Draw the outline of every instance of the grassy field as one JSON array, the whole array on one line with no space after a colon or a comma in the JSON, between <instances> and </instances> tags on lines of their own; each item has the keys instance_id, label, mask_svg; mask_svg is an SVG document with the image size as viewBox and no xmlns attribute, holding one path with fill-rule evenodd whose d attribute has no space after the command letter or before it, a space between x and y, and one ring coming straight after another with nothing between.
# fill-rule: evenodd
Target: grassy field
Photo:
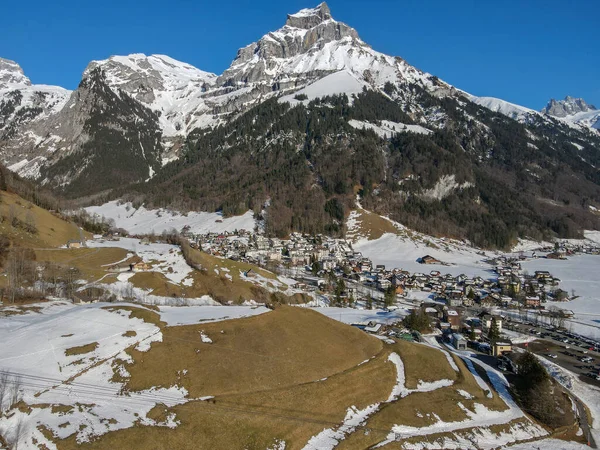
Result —
<instances>
[{"instance_id":1,"label":"grassy field","mask_svg":"<svg viewBox=\"0 0 600 450\"><path fill-rule=\"evenodd\" d=\"M239 394L256 390L259 385L261 390L275 389L324 378L355 366L381 351L382 343L357 329L333 321L314 311L289 307L280 307L269 313L253 317L222 322L163 328L163 341L153 344L150 352L129 351L135 363L127 368L131 375L128 387L133 390L147 389L153 386L167 387L179 382L194 396ZM200 338L201 331L212 340L212 344L204 344ZM178 373L187 369L187 376L180 380Z\"/></svg>"},{"instance_id":2,"label":"grassy field","mask_svg":"<svg viewBox=\"0 0 600 450\"><path fill-rule=\"evenodd\" d=\"M69 348L65 350L65 355L68 356L79 355L88 353L92 352L97 349L98 345L98 342L94 342L92 343L76 347Z\"/></svg>"},{"instance_id":3,"label":"grassy field","mask_svg":"<svg viewBox=\"0 0 600 450\"><path fill-rule=\"evenodd\" d=\"M199 449L266 448L275 444L278 439L286 440L286 449L301 449L312 435L342 422L350 406L363 407L386 400L395 382L395 367L389 363L381 342L354 328L341 324L313 311L283 306L269 313L248 318L192 326L166 327L161 323L163 342L154 342L149 352L127 351L134 357L134 364L125 366L132 376L126 387L135 390L153 386L178 384L188 389L190 397L214 395L211 401L195 401L171 408L159 404L150 414L158 423L174 412L181 425L174 429L140 426L110 433L95 442L78 446L72 438L57 442L59 449L90 448ZM135 313L156 324L159 316L152 311L144 310ZM201 344L200 331L212 339L212 344ZM185 368L188 375L180 375Z\"/></svg>"},{"instance_id":4,"label":"grassy field","mask_svg":"<svg viewBox=\"0 0 600 450\"><path fill-rule=\"evenodd\" d=\"M388 220L374 213L361 209L354 212L358 215L356 229L355 229L348 233L350 238L354 238L359 236L371 240L376 240L386 233L399 234L399 230Z\"/></svg>"},{"instance_id":5,"label":"grassy field","mask_svg":"<svg viewBox=\"0 0 600 450\"><path fill-rule=\"evenodd\" d=\"M434 348L402 341L389 345L349 326L339 323L311 310L282 306L268 313L253 317L187 326L168 327L155 310L131 306L106 307L109 311L128 310L132 316L157 325L162 331L162 342L154 342L147 353L128 348L132 363L120 362L129 374L126 378L116 377L112 380L125 383L125 390L135 391L158 387L181 386L188 390L189 403L172 407L157 403L148 416L157 426L137 424L130 428L110 432L91 442L78 444L73 436L64 440L53 439L60 450L117 448L138 449L272 449L278 442L285 441L286 449L302 449L309 439L327 428L337 428L351 407L361 408L380 403L380 409L338 445L339 449L365 449L384 441L395 424L419 427L434 424L438 418L449 423L466 419L467 415L457 403L474 412L476 402L491 410L504 411L507 407L496 393L489 399L461 360L453 358L460 371L453 370L443 353ZM385 403L396 381L396 367L387 360L391 352L397 352L403 360L407 388L415 388L419 383L450 379L455 384L429 392L413 393L392 403ZM449 433L440 433L404 441L416 443L425 439L430 442L456 437ZM520 424L516 422L509 425L494 426L493 432L507 432ZM179 425L174 428L163 426L172 414ZM455 434L469 436L478 430L466 428ZM213 343L202 343L201 335L209 336ZM400 448L400 443L392 442L385 448ZM457 390L468 392L472 398L467 398Z\"/></svg>"},{"instance_id":6,"label":"grassy field","mask_svg":"<svg viewBox=\"0 0 600 450\"><path fill-rule=\"evenodd\" d=\"M5 218L9 217L12 211L19 220L24 221L30 218L36 226L38 233L34 234L29 233L20 228L13 227L6 219L0 223L0 232L10 238L14 245L33 248L55 247L59 247L66 244L68 240L80 238L79 228L75 224L65 221L46 210L42 209L14 194L2 191L0 194L0 215ZM88 233L84 233L86 237L91 237Z\"/></svg>"},{"instance_id":7,"label":"grassy field","mask_svg":"<svg viewBox=\"0 0 600 450\"><path fill-rule=\"evenodd\" d=\"M64 266L76 267L80 272L80 277L89 281L94 281L99 279L108 273L108 266L126 258L128 253L126 250L118 248L80 248L76 249L35 249L37 262L49 261Z\"/></svg>"}]
</instances>

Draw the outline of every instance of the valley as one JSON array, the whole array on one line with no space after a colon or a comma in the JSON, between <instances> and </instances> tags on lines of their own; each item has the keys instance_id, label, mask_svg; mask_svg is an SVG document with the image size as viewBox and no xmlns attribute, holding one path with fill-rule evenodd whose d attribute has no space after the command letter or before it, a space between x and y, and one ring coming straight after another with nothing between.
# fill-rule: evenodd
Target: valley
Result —
<instances>
[{"instance_id":1,"label":"valley","mask_svg":"<svg viewBox=\"0 0 600 450\"><path fill-rule=\"evenodd\" d=\"M104 4L81 21L94 44L61 28L73 18L47 13L60 28L44 34L51 46L59 36L81 46L78 53L56 56L56 66L68 58L70 69L53 82L71 79L70 89L45 84L23 49L43 47L12 35L0 60L0 450L157 449L331 450L336 449L596 449L600 441L600 112L594 105L548 86L569 77L571 89L578 88L581 61L566 74L561 64L540 68L514 67L521 77L534 75L544 102L534 109L519 104L527 89L514 83L506 100L490 96L505 80L462 77L463 88L370 46L352 26L336 19L326 2L280 16L274 5L236 5L235 1L216 16L212 6L199 5L137 5L122 30L115 5ZM480 23L469 18L491 5L482 4L453 22L450 13L443 19L474 48L485 43L485 54L465 60L446 35L430 52L437 58L450 53L456 67L507 59L491 45L499 35L517 65L518 47L537 48L523 59L532 62L553 34L546 25L527 41L499 27L477 34ZM426 10L418 34L397 46L381 46L393 51L422 43L437 30L432 18L449 5ZM162 53L113 54L142 44L138 51L174 51L173 56L211 49L206 71ZM411 25L410 5L387 5L377 13L397 15L398 36ZM219 68L214 62L231 43L243 46ZM380 46L384 30L375 22L363 34ZM509 14L524 19L528 4ZM362 15L345 14L363 27ZM176 38L191 28L194 39ZM178 17L175 24L166 17L180 9Z\"/></svg>"}]
</instances>

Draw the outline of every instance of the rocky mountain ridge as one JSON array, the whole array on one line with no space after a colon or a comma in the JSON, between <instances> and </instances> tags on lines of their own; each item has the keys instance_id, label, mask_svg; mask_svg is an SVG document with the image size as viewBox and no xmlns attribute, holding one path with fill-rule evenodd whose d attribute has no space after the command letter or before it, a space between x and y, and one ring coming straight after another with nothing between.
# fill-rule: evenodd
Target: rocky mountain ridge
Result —
<instances>
[{"instance_id":1,"label":"rocky mountain ridge","mask_svg":"<svg viewBox=\"0 0 600 450\"><path fill-rule=\"evenodd\" d=\"M574 115L578 113L598 110L595 106L587 104L583 98L574 98L570 96L566 96L564 100L556 101L555 99L551 99L545 108L543 108L541 112L556 117L564 118L565 117Z\"/></svg>"}]
</instances>

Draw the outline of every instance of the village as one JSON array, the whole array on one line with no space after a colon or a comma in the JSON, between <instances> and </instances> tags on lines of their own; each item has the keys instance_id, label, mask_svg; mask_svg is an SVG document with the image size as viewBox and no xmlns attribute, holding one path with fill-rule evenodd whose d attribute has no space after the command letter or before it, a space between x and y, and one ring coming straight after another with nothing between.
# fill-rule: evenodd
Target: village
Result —
<instances>
[{"instance_id":1,"label":"village","mask_svg":"<svg viewBox=\"0 0 600 450\"><path fill-rule=\"evenodd\" d=\"M451 265L426 254L417 260L424 267L420 273L373 264L371 260L354 249L349 241L323 236L309 236L296 233L284 240L244 231L195 235L189 233L183 232L194 247L216 256L252 263L297 280L295 287L325 299L330 306L351 307L367 309L382 308L389 311L402 307L420 309L429 319L429 326L440 331L458 348L466 347L468 341L481 342L485 351L496 356L511 350L510 339L500 339L504 317L528 317L529 312L536 312L535 317L546 317L548 321L559 326L574 314L568 308L568 301L576 295L560 288L560 280L547 271L526 272L520 264L530 258L564 259L577 254L600 255L600 247L592 244L572 244L567 241L532 252L526 257L524 253L506 254L494 253L483 261L489 265L489 277L469 277L463 274L455 276L444 272L444 267ZM373 322L360 327L373 334L390 334L411 339L416 338L397 323L381 323ZM546 302L564 302L565 308L545 308ZM494 337L490 343L489 335Z\"/></svg>"}]
</instances>

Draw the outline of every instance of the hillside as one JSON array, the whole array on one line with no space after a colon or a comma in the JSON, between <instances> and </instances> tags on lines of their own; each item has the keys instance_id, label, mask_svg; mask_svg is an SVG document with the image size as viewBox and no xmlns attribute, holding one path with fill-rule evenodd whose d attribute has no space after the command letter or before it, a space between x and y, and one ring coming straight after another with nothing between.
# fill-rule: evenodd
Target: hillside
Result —
<instances>
[{"instance_id":1,"label":"hillside","mask_svg":"<svg viewBox=\"0 0 600 450\"><path fill-rule=\"evenodd\" d=\"M70 240L80 239L82 233L76 225L66 221L61 217L26 200L14 193L0 191L0 233L12 241L14 245L21 247L57 247L64 246Z\"/></svg>"},{"instance_id":2,"label":"hillside","mask_svg":"<svg viewBox=\"0 0 600 450\"><path fill-rule=\"evenodd\" d=\"M492 368L483 368L483 377L459 358L432 346L402 342L389 344L306 309L283 307L252 317L182 326L168 325L162 312L130 307L95 305L81 309L57 304L18 316L22 336L39 329L53 350L39 352L35 362L46 361L36 379L23 378L24 394L18 405L0 419L0 432L8 442L15 442L11 426L22 424L18 441L21 447L35 442L60 449L83 448L229 448L266 448L291 449L362 448L378 444L392 449L422 442L486 447L482 438L504 444L545 436L546 431L526 417L513 403L500 379L494 379ZM9 333L2 341L10 343L12 362L9 368L15 373L26 373L33 362ZM192 315L212 307L190 307Z\"/></svg>"}]
</instances>

